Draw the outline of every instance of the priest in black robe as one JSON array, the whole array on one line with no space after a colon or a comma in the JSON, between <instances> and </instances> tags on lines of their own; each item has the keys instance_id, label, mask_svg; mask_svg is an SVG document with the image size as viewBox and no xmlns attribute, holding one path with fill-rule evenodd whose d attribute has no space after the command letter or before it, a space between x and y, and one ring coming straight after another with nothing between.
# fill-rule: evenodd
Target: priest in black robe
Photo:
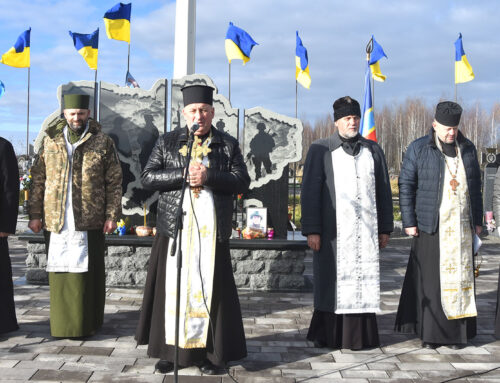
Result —
<instances>
[{"instance_id":1,"label":"priest in black robe","mask_svg":"<svg viewBox=\"0 0 500 383\"><path fill-rule=\"evenodd\" d=\"M380 345L376 317L380 301L380 288L379 249L386 246L393 228L392 198L387 167L384 153L378 144L361 136L358 132L361 114L359 103L350 97L342 97L333 104L335 125L337 130L331 137L315 141L309 149L305 163L301 195L302 215L301 220L302 232L307 238L309 247L313 250L314 292L314 311L307 337L317 347L358 350L376 347Z\"/></svg>"},{"instance_id":2,"label":"priest in black robe","mask_svg":"<svg viewBox=\"0 0 500 383\"><path fill-rule=\"evenodd\" d=\"M16 330L18 329L18 325L15 310L11 263L9 254L8 241L8 236L15 233L17 221L19 202L19 175L18 166L14 150L10 142L0 136L0 308L0 334Z\"/></svg>"},{"instance_id":3,"label":"priest in black robe","mask_svg":"<svg viewBox=\"0 0 500 383\"><path fill-rule=\"evenodd\" d=\"M237 140L211 125L214 116L213 99L213 87L195 85L183 88L184 109L183 114L188 125L169 132L159 138L142 173L142 184L146 189L160 191L157 218L157 233L153 243L140 318L136 333L137 344L148 344L148 355L160 359L155 366L158 371L166 373L174 369L174 323L176 307L175 294L176 264L170 253L170 245L175 235L176 213L180 201L183 172L187 159L188 137L194 134L194 144L188 174L188 189L184 196L183 211L183 275L181 289L181 303L189 302L180 308L179 365L185 367L197 365L204 374L212 375L222 371L227 362L242 359L247 355L246 343L239 301L234 279L230 255L229 240L232 230L233 195L247 191L250 180ZM198 248L197 241L203 244Z\"/></svg>"},{"instance_id":4,"label":"priest in black robe","mask_svg":"<svg viewBox=\"0 0 500 383\"><path fill-rule=\"evenodd\" d=\"M473 249L473 236L482 233L482 215L481 174L475 145L458 130L462 108L454 102L444 101L437 105L434 120L429 134L416 140L410 144L405 154L399 179L400 203L403 225L406 234L413 237L409 260L398 308L395 327L398 332L415 333L422 341L422 347L433 349L442 345L454 348L460 348L476 335L476 316Z\"/></svg>"}]
</instances>

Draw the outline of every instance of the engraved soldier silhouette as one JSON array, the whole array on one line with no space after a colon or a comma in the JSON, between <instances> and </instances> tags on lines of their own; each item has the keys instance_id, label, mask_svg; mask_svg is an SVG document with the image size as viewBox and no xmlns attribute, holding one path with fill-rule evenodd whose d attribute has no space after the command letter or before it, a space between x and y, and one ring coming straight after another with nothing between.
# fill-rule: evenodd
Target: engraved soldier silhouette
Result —
<instances>
[{"instance_id":1,"label":"engraved soldier silhouette","mask_svg":"<svg viewBox=\"0 0 500 383\"><path fill-rule=\"evenodd\" d=\"M275 142L273 138L274 134L272 135L266 132L266 128L265 124L261 122L257 124L257 128L259 131L251 141L250 144L250 151L248 156L252 161L255 167L255 181L262 177L261 168L263 164L266 174L270 174L272 170L272 164L270 158L270 154L275 146Z\"/></svg>"}]
</instances>

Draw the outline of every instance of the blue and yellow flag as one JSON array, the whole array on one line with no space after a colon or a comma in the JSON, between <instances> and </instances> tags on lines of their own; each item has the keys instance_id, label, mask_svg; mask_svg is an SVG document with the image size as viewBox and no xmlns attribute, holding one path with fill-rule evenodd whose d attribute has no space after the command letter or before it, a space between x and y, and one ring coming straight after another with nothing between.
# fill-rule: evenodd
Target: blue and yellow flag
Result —
<instances>
[{"instance_id":1,"label":"blue and yellow flag","mask_svg":"<svg viewBox=\"0 0 500 383\"><path fill-rule=\"evenodd\" d=\"M377 142L375 126L374 110L373 109L371 88L371 84L370 71L371 73L370 65L368 64L365 75L365 87L364 104L361 125L360 134L364 137L371 140Z\"/></svg>"},{"instance_id":2,"label":"blue and yellow flag","mask_svg":"<svg viewBox=\"0 0 500 383\"><path fill-rule=\"evenodd\" d=\"M372 40L373 44L372 51L370 55L369 65L372 73L373 79L381 82L385 82L386 76L382 74L380 69L379 60L383 57L387 57L382 47L375 39L372 34Z\"/></svg>"},{"instance_id":3,"label":"blue and yellow flag","mask_svg":"<svg viewBox=\"0 0 500 383\"><path fill-rule=\"evenodd\" d=\"M128 4L118 3L106 12L104 16L104 21L107 35L109 39L121 40L130 43L130 30L131 8L131 3Z\"/></svg>"},{"instance_id":4,"label":"blue and yellow flag","mask_svg":"<svg viewBox=\"0 0 500 383\"><path fill-rule=\"evenodd\" d=\"M247 32L235 26L230 21L229 26L226 34L225 45L225 49L227 58L230 64L232 59L239 59L243 60L243 65L250 60L250 54L252 49L254 45L258 45Z\"/></svg>"},{"instance_id":5,"label":"blue and yellow flag","mask_svg":"<svg viewBox=\"0 0 500 383\"><path fill-rule=\"evenodd\" d=\"M70 30L69 33L73 40L76 49L83 57L91 69L97 70L98 52L99 28L91 34L72 33Z\"/></svg>"},{"instance_id":6,"label":"blue and yellow flag","mask_svg":"<svg viewBox=\"0 0 500 383\"><path fill-rule=\"evenodd\" d=\"M468 61L463 48L462 39L462 35L463 34L459 33L459 38L454 42L455 48L455 83L462 83L470 81L475 78L472 68Z\"/></svg>"},{"instance_id":7,"label":"blue and yellow flag","mask_svg":"<svg viewBox=\"0 0 500 383\"><path fill-rule=\"evenodd\" d=\"M296 65L296 81L309 90L311 82L311 79L309 71L308 56L306 48L303 46L302 41L299 36L298 31L296 31L296 55L295 59Z\"/></svg>"},{"instance_id":8,"label":"blue and yellow flag","mask_svg":"<svg viewBox=\"0 0 500 383\"><path fill-rule=\"evenodd\" d=\"M17 40L13 47L9 49L6 53L2 55L0 59L0 63L2 63L9 66L21 68L30 67L30 37L31 27L20 35Z\"/></svg>"}]
</instances>

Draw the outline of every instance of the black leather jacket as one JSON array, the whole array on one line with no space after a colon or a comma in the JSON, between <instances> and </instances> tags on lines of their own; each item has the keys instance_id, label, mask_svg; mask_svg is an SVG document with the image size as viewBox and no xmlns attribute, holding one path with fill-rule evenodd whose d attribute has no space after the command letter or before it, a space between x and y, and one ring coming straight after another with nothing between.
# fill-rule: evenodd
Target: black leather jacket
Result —
<instances>
[{"instance_id":1,"label":"black leather jacket","mask_svg":"<svg viewBox=\"0 0 500 383\"><path fill-rule=\"evenodd\" d=\"M182 175L186 159L179 153L179 149L186 145L188 140L187 127L169 132L159 138L141 175L142 184L146 189L160 191L157 213L157 232L173 238L175 226L175 213L180 200L182 183ZM239 146L238 141L228 134L219 131L212 126L212 140L210 146L212 150L208 155L209 165L207 172L207 179L204 185L212 190L216 212L217 230L217 239L220 241L229 239L231 235L233 206L233 194L246 192L251 182Z\"/></svg>"}]
</instances>

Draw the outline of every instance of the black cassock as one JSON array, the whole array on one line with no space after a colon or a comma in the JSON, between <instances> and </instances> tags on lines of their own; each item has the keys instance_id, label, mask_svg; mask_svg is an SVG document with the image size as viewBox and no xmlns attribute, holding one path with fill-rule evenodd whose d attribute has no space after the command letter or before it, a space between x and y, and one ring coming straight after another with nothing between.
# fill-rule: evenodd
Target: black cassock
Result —
<instances>
[{"instance_id":1,"label":"black cassock","mask_svg":"<svg viewBox=\"0 0 500 383\"><path fill-rule=\"evenodd\" d=\"M413 238L410 255L397 313L395 328L398 332L417 334L423 342L439 344L466 344L468 340L476 335L476 317L451 320L447 319L441 306L440 271L439 229L433 235L420 231L419 236Z\"/></svg>"},{"instance_id":2,"label":"black cassock","mask_svg":"<svg viewBox=\"0 0 500 383\"><path fill-rule=\"evenodd\" d=\"M19 200L19 176L17 160L12 145L8 141L0 137L0 232L11 233L15 233L18 212ZM0 237L0 334L18 329L17 321L15 311L13 291L12 272L7 237Z\"/></svg>"},{"instance_id":3,"label":"black cassock","mask_svg":"<svg viewBox=\"0 0 500 383\"><path fill-rule=\"evenodd\" d=\"M246 344L239 301L233 275L228 241L221 242L217 241L216 246L212 299L210 310L211 324L208 331L207 348L179 349L179 366L186 366L198 365L206 359L210 360L213 364L221 366L227 362L241 359L247 356ZM165 293L166 261L167 253L169 238L158 233L154 240L150 259L141 312L135 338L139 344L148 344L148 356L174 362L174 346L165 344Z\"/></svg>"}]
</instances>

